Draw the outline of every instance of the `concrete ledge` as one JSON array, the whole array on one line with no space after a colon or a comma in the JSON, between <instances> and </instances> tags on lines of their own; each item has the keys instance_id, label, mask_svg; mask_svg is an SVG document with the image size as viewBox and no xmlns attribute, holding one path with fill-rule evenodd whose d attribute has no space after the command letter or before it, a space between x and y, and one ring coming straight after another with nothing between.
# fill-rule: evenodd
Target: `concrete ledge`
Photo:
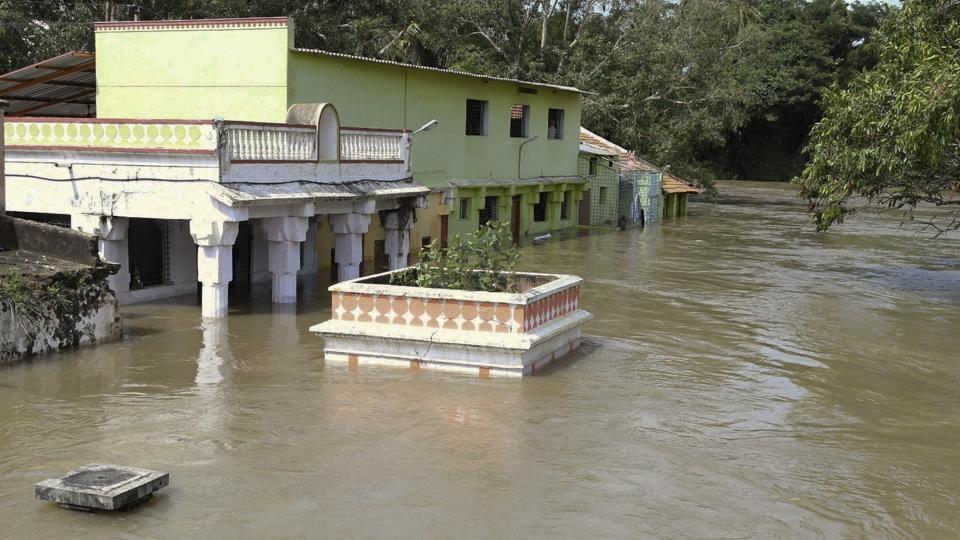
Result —
<instances>
[{"instance_id":1,"label":"concrete ledge","mask_svg":"<svg viewBox=\"0 0 960 540\"><path fill-rule=\"evenodd\" d=\"M48 255L63 260L90 267L97 266L99 262L97 246L97 237L61 227L22 219L0 214L0 245L9 250L20 250Z\"/></svg>"}]
</instances>

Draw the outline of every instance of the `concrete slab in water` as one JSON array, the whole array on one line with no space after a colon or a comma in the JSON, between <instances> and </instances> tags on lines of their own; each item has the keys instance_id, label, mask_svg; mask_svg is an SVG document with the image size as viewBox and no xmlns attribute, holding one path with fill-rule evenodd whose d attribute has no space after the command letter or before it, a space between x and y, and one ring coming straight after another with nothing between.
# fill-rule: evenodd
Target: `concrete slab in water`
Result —
<instances>
[{"instance_id":1,"label":"concrete slab in water","mask_svg":"<svg viewBox=\"0 0 960 540\"><path fill-rule=\"evenodd\" d=\"M116 465L98 464L89 464L57 478L42 481L34 486L37 499L53 501L66 508L89 511L122 509L140 503L151 497L154 492L168 485L169 481L169 473Z\"/></svg>"}]
</instances>

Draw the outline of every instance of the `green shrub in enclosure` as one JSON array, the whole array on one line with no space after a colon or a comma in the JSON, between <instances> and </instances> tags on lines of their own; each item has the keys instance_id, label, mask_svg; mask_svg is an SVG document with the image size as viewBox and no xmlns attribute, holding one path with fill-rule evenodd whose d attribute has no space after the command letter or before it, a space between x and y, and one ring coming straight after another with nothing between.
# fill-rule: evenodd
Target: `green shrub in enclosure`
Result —
<instances>
[{"instance_id":1,"label":"green shrub in enclosure","mask_svg":"<svg viewBox=\"0 0 960 540\"><path fill-rule=\"evenodd\" d=\"M414 267L391 276L391 284L434 288L494 292L515 291L516 287L511 273L519 260L520 252L513 244L511 233L507 224L491 221L469 237L455 236L446 249L442 249L436 239L427 248L421 251L419 263Z\"/></svg>"}]
</instances>

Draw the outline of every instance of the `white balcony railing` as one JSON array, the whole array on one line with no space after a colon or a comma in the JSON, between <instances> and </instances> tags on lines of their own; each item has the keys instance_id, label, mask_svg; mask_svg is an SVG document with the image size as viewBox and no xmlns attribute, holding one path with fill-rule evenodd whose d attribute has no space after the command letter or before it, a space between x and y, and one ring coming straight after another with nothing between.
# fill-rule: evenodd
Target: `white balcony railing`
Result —
<instances>
[{"instance_id":1,"label":"white balcony railing","mask_svg":"<svg viewBox=\"0 0 960 540\"><path fill-rule=\"evenodd\" d=\"M227 146L228 156L231 161L306 161L316 159L316 129L311 126L231 122L226 124Z\"/></svg>"},{"instance_id":2,"label":"white balcony railing","mask_svg":"<svg viewBox=\"0 0 960 540\"><path fill-rule=\"evenodd\" d=\"M404 161L406 154L406 132L397 130L386 130L351 128L343 127L340 132L340 159L346 161Z\"/></svg>"},{"instance_id":3,"label":"white balcony railing","mask_svg":"<svg viewBox=\"0 0 960 540\"><path fill-rule=\"evenodd\" d=\"M307 161L317 159L317 139L315 127L307 126L242 122L228 122L226 126L228 156L231 161ZM340 129L340 159L344 161L389 162L404 162L407 153L406 132L401 130L358 128L345 128Z\"/></svg>"}]
</instances>

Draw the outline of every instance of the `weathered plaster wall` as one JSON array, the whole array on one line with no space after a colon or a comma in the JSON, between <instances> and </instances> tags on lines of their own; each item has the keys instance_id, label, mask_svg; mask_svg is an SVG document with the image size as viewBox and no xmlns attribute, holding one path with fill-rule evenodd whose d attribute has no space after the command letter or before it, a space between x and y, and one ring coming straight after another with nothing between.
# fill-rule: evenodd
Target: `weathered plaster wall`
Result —
<instances>
[{"instance_id":1,"label":"weathered plaster wall","mask_svg":"<svg viewBox=\"0 0 960 540\"><path fill-rule=\"evenodd\" d=\"M51 299L30 303L29 307L17 304L8 298L0 298L0 366L11 365L34 355L39 355L58 350L119 338L122 330L119 310L115 296L109 289L103 276L98 276L89 283L66 295L67 301ZM91 277L97 272L91 269Z\"/></svg>"}]
</instances>

